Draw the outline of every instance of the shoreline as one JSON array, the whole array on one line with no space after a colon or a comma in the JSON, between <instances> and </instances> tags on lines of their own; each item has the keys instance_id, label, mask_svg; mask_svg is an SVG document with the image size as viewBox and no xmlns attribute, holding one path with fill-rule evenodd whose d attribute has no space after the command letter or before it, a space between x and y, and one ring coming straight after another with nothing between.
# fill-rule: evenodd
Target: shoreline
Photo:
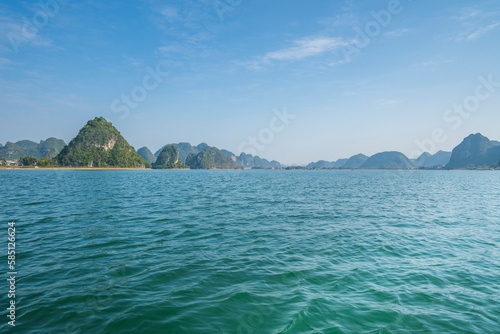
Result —
<instances>
[{"instance_id":1,"label":"shoreline","mask_svg":"<svg viewBox=\"0 0 500 334\"><path fill-rule=\"evenodd\" d=\"M31 167L0 167L0 170L110 170L108 171L117 170L150 170L152 169L140 168L127 168L111 167L107 168L103 167L53 167L37 167L39 168Z\"/></svg>"},{"instance_id":2,"label":"shoreline","mask_svg":"<svg viewBox=\"0 0 500 334\"><path fill-rule=\"evenodd\" d=\"M0 166L0 170L69 170L92 171L126 171L130 170L157 171L181 171L202 170L200 169L162 169L140 168L131 168L109 167L36 167ZM209 169L207 170L224 171L232 170L237 171L500 171L500 169L452 169L448 170L442 169L298 169L293 168L291 169Z\"/></svg>"}]
</instances>

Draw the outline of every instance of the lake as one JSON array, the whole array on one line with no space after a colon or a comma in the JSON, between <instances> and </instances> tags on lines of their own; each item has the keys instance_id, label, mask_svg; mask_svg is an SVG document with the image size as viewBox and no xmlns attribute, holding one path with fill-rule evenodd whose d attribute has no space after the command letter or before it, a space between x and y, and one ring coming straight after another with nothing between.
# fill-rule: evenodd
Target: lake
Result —
<instances>
[{"instance_id":1,"label":"lake","mask_svg":"<svg viewBox=\"0 0 500 334\"><path fill-rule=\"evenodd\" d=\"M4 316L0 326L0 333L351 333L500 333L500 173L491 171L83 171L59 170L0 170L1 196L2 248L7 251L7 223L16 222L16 328L7 325L8 284L5 280L0 300ZM3 274L7 279L7 262L5 258Z\"/></svg>"}]
</instances>

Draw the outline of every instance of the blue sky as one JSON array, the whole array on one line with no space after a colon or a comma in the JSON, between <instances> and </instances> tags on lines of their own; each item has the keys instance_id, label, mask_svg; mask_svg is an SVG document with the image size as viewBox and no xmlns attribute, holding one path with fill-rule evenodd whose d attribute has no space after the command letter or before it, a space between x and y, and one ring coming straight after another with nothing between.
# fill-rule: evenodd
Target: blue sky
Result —
<instances>
[{"instance_id":1,"label":"blue sky","mask_svg":"<svg viewBox=\"0 0 500 334\"><path fill-rule=\"evenodd\" d=\"M25 139L37 141L53 136L69 141L89 119L102 115L114 124L134 147L148 146L153 152L166 143L185 141L195 144L203 142L238 153L242 150L289 164L343 158L359 153L370 155L380 151L397 150L411 156L423 150L450 150L469 134L479 132L493 139L500 139L500 42L500 3L496 1L333 1L195 0L191 1L129 0L93 1L44 0L38 1L0 1L0 143ZM276 121L276 114L285 112L294 116L281 123Z\"/></svg>"}]
</instances>

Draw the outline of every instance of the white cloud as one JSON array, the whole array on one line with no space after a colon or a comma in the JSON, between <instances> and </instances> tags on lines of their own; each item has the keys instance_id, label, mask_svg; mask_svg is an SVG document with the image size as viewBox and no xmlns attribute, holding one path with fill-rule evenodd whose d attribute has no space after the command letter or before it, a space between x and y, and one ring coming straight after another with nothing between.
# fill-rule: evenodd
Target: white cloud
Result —
<instances>
[{"instance_id":1,"label":"white cloud","mask_svg":"<svg viewBox=\"0 0 500 334\"><path fill-rule=\"evenodd\" d=\"M414 63L412 66L413 68L424 67L434 66L438 64L436 61L432 60L428 60L420 63Z\"/></svg>"},{"instance_id":2,"label":"white cloud","mask_svg":"<svg viewBox=\"0 0 500 334\"><path fill-rule=\"evenodd\" d=\"M490 31L500 26L500 22L497 22L483 27L481 27L474 32L469 34L465 39L468 41L476 39L480 37Z\"/></svg>"},{"instance_id":3,"label":"white cloud","mask_svg":"<svg viewBox=\"0 0 500 334\"><path fill-rule=\"evenodd\" d=\"M458 16L453 16L452 19L458 21L461 28L461 31L455 39L457 41L472 41L477 39L500 26L500 11L491 11L485 12L471 8L463 8Z\"/></svg>"},{"instance_id":4,"label":"white cloud","mask_svg":"<svg viewBox=\"0 0 500 334\"><path fill-rule=\"evenodd\" d=\"M135 67L145 67L145 63L141 60L134 58L126 56L124 56L125 62L127 65Z\"/></svg>"},{"instance_id":5,"label":"white cloud","mask_svg":"<svg viewBox=\"0 0 500 334\"><path fill-rule=\"evenodd\" d=\"M166 6L160 9L160 13L163 17L165 19L169 22L171 22L179 18L178 11L176 8L170 6Z\"/></svg>"},{"instance_id":6,"label":"white cloud","mask_svg":"<svg viewBox=\"0 0 500 334\"><path fill-rule=\"evenodd\" d=\"M7 51L15 51L16 48L21 48L29 44L29 45L37 47L54 47L53 41L48 38L41 36L40 32L41 28L37 33L27 36L23 35L23 21L15 21L8 15L1 11L0 12L0 49Z\"/></svg>"},{"instance_id":7,"label":"white cloud","mask_svg":"<svg viewBox=\"0 0 500 334\"><path fill-rule=\"evenodd\" d=\"M462 15L453 17L453 19L460 21L464 21L469 20L480 15L481 15L481 11L479 10L463 9L461 14Z\"/></svg>"},{"instance_id":8,"label":"white cloud","mask_svg":"<svg viewBox=\"0 0 500 334\"><path fill-rule=\"evenodd\" d=\"M432 59L419 63L415 63L411 66L414 68L433 68L440 65L452 63L456 60L454 59L439 57L434 58L436 59Z\"/></svg>"},{"instance_id":9,"label":"white cloud","mask_svg":"<svg viewBox=\"0 0 500 334\"><path fill-rule=\"evenodd\" d=\"M401 101L393 99L381 99L377 101L377 104L380 106L388 106L392 105L399 104Z\"/></svg>"},{"instance_id":10,"label":"white cloud","mask_svg":"<svg viewBox=\"0 0 500 334\"><path fill-rule=\"evenodd\" d=\"M267 53L263 58L263 61L290 61L299 60L310 57L317 56L334 51L343 46L348 45L352 43L347 42L341 38L317 37L313 38L306 38L293 42L294 46L276 51Z\"/></svg>"},{"instance_id":11,"label":"white cloud","mask_svg":"<svg viewBox=\"0 0 500 334\"><path fill-rule=\"evenodd\" d=\"M353 59L351 58L345 58L343 59L329 63L328 65L331 66L345 65L351 63Z\"/></svg>"},{"instance_id":12,"label":"white cloud","mask_svg":"<svg viewBox=\"0 0 500 334\"><path fill-rule=\"evenodd\" d=\"M343 27L341 26L355 27L359 25L359 18L355 15L351 13L344 13L346 14L341 14L337 15L334 17L322 19L319 22L319 24L329 27Z\"/></svg>"},{"instance_id":13,"label":"white cloud","mask_svg":"<svg viewBox=\"0 0 500 334\"><path fill-rule=\"evenodd\" d=\"M166 46L162 46L158 48L158 50L161 54L165 55L175 53L181 53L186 51L186 47L179 44L180 43L176 43L171 45Z\"/></svg>"},{"instance_id":14,"label":"white cloud","mask_svg":"<svg viewBox=\"0 0 500 334\"><path fill-rule=\"evenodd\" d=\"M384 34L386 37L391 38L398 38L407 34L411 32L411 30L409 29L398 29L390 31L389 31Z\"/></svg>"},{"instance_id":15,"label":"white cloud","mask_svg":"<svg viewBox=\"0 0 500 334\"><path fill-rule=\"evenodd\" d=\"M252 61L233 61L234 65L244 67L250 70L258 71L263 69L262 62L263 61L254 60Z\"/></svg>"}]
</instances>

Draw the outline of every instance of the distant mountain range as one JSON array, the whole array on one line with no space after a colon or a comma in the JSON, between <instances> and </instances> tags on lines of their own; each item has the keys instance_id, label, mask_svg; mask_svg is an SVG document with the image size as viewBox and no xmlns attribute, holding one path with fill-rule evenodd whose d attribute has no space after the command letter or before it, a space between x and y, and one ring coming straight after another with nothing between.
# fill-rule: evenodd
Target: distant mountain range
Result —
<instances>
[{"instance_id":1,"label":"distant mountain range","mask_svg":"<svg viewBox=\"0 0 500 334\"><path fill-rule=\"evenodd\" d=\"M249 154L242 153L238 156L228 151L223 150L222 152L227 156L233 160L239 167L247 169L257 168L260 169L279 169L284 167L278 162L276 161L269 161L258 156L249 155Z\"/></svg>"},{"instance_id":2,"label":"distant mountain range","mask_svg":"<svg viewBox=\"0 0 500 334\"><path fill-rule=\"evenodd\" d=\"M310 163L307 167L310 168L325 169L338 168L342 168L347 161L349 160L347 159L340 159L336 161L330 162L323 160L314 163Z\"/></svg>"},{"instance_id":3,"label":"distant mountain range","mask_svg":"<svg viewBox=\"0 0 500 334\"><path fill-rule=\"evenodd\" d=\"M354 156L349 159L342 159L332 162L322 160L314 163L309 164L306 168L319 169L330 169L334 168L341 169L414 169L418 168L425 169L479 169L500 168L500 141L492 141L478 133L465 138L462 143L455 148L452 152L439 151L433 155L426 152L416 159L409 159L403 154L399 152L385 152L376 154L370 157L360 154Z\"/></svg>"},{"instance_id":4,"label":"distant mountain range","mask_svg":"<svg viewBox=\"0 0 500 334\"><path fill-rule=\"evenodd\" d=\"M452 154L453 153L449 152L440 151L433 155L426 152L421 155L418 159L411 160L413 164L417 167L422 168L430 168L443 166L447 165L450 160Z\"/></svg>"},{"instance_id":5,"label":"distant mountain range","mask_svg":"<svg viewBox=\"0 0 500 334\"><path fill-rule=\"evenodd\" d=\"M364 165L369 158L368 156L362 154L358 154L350 158L343 164L342 168L354 169L359 168Z\"/></svg>"},{"instance_id":6,"label":"distant mountain range","mask_svg":"<svg viewBox=\"0 0 500 334\"><path fill-rule=\"evenodd\" d=\"M245 168L250 169L254 168L267 169L273 169L271 168L279 169L284 167L279 162L275 161L271 161L255 156L242 153L238 156L231 152L223 149L221 150L218 149L223 155L230 159L236 164L236 168ZM190 154L194 154L196 155L204 151L210 145L203 143L193 147L190 143L181 143L169 144L179 148L179 158L186 164ZM150 150L146 147L142 147L138 152L148 163L152 158L149 154ZM161 152L167 145L165 145L153 155L157 158ZM220 168L226 168L221 165ZM224 163L225 167L228 164ZM211 153L214 153L213 149Z\"/></svg>"},{"instance_id":7,"label":"distant mountain range","mask_svg":"<svg viewBox=\"0 0 500 334\"><path fill-rule=\"evenodd\" d=\"M360 154L354 156L348 159L341 159L334 162L320 161L308 165L307 168L320 169L330 169L334 168L339 169L405 169L428 168L442 168L447 165L450 160L452 153L450 152L439 151L435 154L424 153L417 159L409 159L403 154L399 152L384 152L376 154L370 157Z\"/></svg>"},{"instance_id":8,"label":"distant mountain range","mask_svg":"<svg viewBox=\"0 0 500 334\"><path fill-rule=\"evenodd\" d=\"M5 146L0 144L0 159L15 161L31 156L46 163L42 166L113 167L151 168L161 169L180 168L203 169L276 169L285 168L281 163L242 153L238 156L229 151L211 147L206 142L193 147L190 143L181 143L165 145L154 154L145 146L137 151L129 144L112 124L101 117L89 121L68 145L61 139L52 138L36 143L25 139L15 143L7 142ZM401 152L381 152L370 157L361 154L331 162L323 160L307 165L307 169L471 169L481 169L500 168L500 142L491 140L478 133L467 137L451 152L440 151L432 155L426 152L416 159L409 159ZM295 169L304 167L288 167Z\"/></svg>"},{"instance_id":9,"label":"distant mountain range","mask_svg":"<svg viewBox=\"0 0 500 334\"><path fill-rule=\"evenodd\" d=\"M43 158L52 158L56 156L66 145L66 144L63 140L54 138L51 137L44 141L43 140L38 143L32 141L26 140L19 141L15 143L7 142L5 146L0 144L0 158L12 161L16 161L23 157L30 156L34 157L38 159Z\"/></svg>"}]
</instances>

